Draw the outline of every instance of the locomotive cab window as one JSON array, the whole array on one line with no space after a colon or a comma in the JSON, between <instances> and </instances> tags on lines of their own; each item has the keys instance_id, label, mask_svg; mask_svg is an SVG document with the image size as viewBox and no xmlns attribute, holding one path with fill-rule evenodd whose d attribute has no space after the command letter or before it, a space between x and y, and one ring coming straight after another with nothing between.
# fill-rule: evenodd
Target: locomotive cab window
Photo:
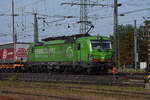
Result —
<instances>
[{"instance_id":1,"label":"locomotive cab window","mask_svg":"<svg viewBox=\"0 0 150 100\"><path fill-rule=\"evenodd\" d=\"M111 45L111 41L107 40L105 40L104 42L103 40L102 47L105 49L112 49Z\"/></svg>"},{"instance_id":2,"label":"locomotive cab window","mask_svg":"<svg viewBox=\"0 0 150 100\"><path fill-rule=\"evenodd\" d=\"M100 50L103 49L101 50L111 49L111 42L108 40L98 41L100 40L91 40L92 49L96 50Z\"/></svg>"},{"instance_id":3,"label":"locomotive cab window","mask_svg":"<svg viewBox=\"0 0 150 100\"><path fill-rule=\"evenodd\" d=\"M81 48L81 46L79 42L77 45L77 50L80 50Z\"/></svg>"}]
</instances>

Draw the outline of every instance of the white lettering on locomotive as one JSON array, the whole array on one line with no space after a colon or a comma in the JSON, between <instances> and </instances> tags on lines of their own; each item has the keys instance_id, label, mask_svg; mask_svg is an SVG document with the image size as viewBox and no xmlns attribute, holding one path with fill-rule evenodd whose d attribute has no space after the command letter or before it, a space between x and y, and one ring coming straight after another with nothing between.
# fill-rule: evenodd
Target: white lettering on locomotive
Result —
<instances>
[{"instance_id":1,"label":"white lettering on locomotive","mask_svg":"<svg viewBox=\"0 0 150 100\"><path fill-rule=\"evenodd\" d=\"M68 47L66 50L66 54L69 58L72 57L73 57L73 52L72 47Z\"/></svg>"},{"instance_id":2,"label":"white lettering on locomotive","mask_svg":"<svg viewBox=\"0 0 150 100\"><path fill-rule=\"evenodd\" d=\"M48 52L49 56L55 55L56 51L56 48L48 48Z\"/></svg>"}]
</instances>

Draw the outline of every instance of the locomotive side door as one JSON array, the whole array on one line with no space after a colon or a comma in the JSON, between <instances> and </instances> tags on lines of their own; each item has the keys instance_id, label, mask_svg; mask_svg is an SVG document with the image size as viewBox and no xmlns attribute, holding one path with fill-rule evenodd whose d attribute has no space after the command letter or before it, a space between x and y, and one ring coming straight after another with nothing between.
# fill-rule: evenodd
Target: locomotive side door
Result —
<instances>
[{"instance_id":1,"label":"locomotive side door","mask_svg":"<svg viewBox=\"0 0 150 100\"><path fill-rule=\"evenodd\" d=\"M77 57L77 61L79 61L80 63L81 59L81 43L76 43L76 47Z\"/></svg>"}]
</instances>

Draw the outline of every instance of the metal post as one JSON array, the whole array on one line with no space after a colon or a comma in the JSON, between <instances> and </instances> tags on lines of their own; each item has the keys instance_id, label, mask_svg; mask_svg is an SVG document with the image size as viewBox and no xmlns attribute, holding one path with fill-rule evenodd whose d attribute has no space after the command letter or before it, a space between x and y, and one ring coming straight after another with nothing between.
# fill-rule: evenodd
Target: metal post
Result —
<instances>
[{"instance_id":1,"label":"metal post","mask_svg":"<svg viewBox=\"0 0 150 100\"><path fill-rule=\"evenodd\" d=\"M118 4L117 6L118 0L114 0L114 23L113 27L114 25L113 32L113 37L114 37L113 41L113 45L114 49L113 47L114 51L114 61L117 67L118 66L119 68L118 63L118 42L117 44L118 40L117 36L118 37L117 35L119 34L117 32L119 31L117 30L118 24Z\"/></svg>"},{"instance_id":2,"label":"metal post","mask_svg":"<svg viewBox=\"0 0 150 100\"><path fill-rule=\"evenodd\" d=\"M118 63L117 61L118 65L118 68L120 68L120 34L118 33L117 36L117 55ZM117 31L118 32L118 29Z\"/></svg>"},{"instance_id":3,"label":"metal post","mask_svg":"<svg viewBox=\"0 0 150 100\"><path fill-rule=\"evenodd\" d=\"M149 78L150 74L150 24L147 25L148 29L147 40L147 47L148 51L146 52L148 52L147 61L147 65L146 76L146 80L147 80L145 84L145 88L148 89L150 89L150 82L149 84L150 81L149 80L150 76Z\"/></svg>"},{"instance_id":4,"label":"metal post","mask_svg":"<svg viewBox=\"0 0 150 100\"><path fill-rule=\"evenodd\" d=\"M34 13L34 41L35 43L39 42L38 37L39 37L38 34L39 34L38 31L38 24L37 13Z\"/></svg>"},{"instance_id":5,"label":"metal post","mask_svg":"<svg viewBox=\"0 0 150 100\"><path fill-rule=\"evenodd\" d=\"M12 25L13 37L13 43L16 43L17 41L17 36L15 32L15 22L14 24L15 21L15 17L14 19L15 16L14 11L15 13L14 8L14 0L12 0Z\"/></svg>"},{"instance_id":6,"label":"metal post","mask_svg":"<svg viewBox=\"0 0 150 100\"><path fill-rule=\"evenodd\" d=\"M138 59L137 46L137 27L136 23L137 23L135 19L134 24L134 62L135 72L137 69L137 65Z\"/></svg>"},{"instance_id":7,"label":"metal post","mask_svg":"<svg viewBox=\"0 0 150 100\"><path fill-rule=\"evenodd\" d=\"M147 45L148 50L148 54L147 63L147 72L150 72L150 24L146 26L148 26L148 28L147 41L148 41L147 43L148 47Z\"/></svg>"},{"instance_id":8,"label":"metal post","mask_svg":"<svg viewBox=\"0 0 150 100\"><path fill-rule=\"evenodd\" d=\"M15 22L14 24L15 20L15 16L14 11L15 13L14 8L14 0L12 0L12 24L13 38L14 50L13 49L14 53L14 59L16 59L16 48L17 36L15 32Z\"/></svg>"}]
</instances>

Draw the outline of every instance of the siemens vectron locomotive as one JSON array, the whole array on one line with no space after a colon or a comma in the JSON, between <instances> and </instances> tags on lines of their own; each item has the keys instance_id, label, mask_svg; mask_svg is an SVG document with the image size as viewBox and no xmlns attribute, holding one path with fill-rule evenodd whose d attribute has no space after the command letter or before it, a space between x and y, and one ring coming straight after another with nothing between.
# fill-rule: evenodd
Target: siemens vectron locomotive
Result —
<instances>
[{"instance_id":1,"label":"siemens vectron locomotive","mask_svg":"<svg viewBox=\"0 0 150 100\"><path fill-rule=\"evenodd\" d=\"M97 73L101 72L105 73L109 70L108 69L112 67L112 56L113 54L112 49L111 42L110 38L106 37L98 36L81 35L77 35L75 36L62 37L48 38L42 40L46 42L43 42L30 45L29 49L28 50L28 59L27 64L26 66L28 70L35 72L49 72L53 71L60 72L72 72L76 73L80 72L85 73Z\"/></svg>"}]
</instances>

